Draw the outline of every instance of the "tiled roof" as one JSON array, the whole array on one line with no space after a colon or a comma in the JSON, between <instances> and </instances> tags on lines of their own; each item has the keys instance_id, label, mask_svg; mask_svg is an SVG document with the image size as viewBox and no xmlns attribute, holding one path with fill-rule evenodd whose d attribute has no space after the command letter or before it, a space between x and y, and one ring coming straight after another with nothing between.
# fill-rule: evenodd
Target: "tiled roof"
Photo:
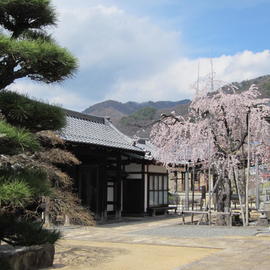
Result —
<instances>
[{"instance_id":1,"label":"tiled roof","mask_svg":"<svg viewBox=\"0 0 270 270\"><path fill-rule=\"evenodd\" d=\"M141 139L137 140L135 145L139 148L145 152L145 159L151 160L155 159L155 154L157 151L157 147L154 146L149 140L150 139Z\"/></svg>"},{"instance_id":2,"label":"tiled roof","mask_svg":"<svg viewBox=\"0 0 270 270\"><path fill-rule=\"evenodd\" d=\"M67 119L67 123L65 127L60 132L60 136L65 140L71 142L83 143L102 146L115 148L134 151L143 152L141 149L133 145L132 139L128 137L119 131L112 125L110 121L106 120L105 118L92 116L72 111L66 110Z\"/></svg>"}]
</instances>

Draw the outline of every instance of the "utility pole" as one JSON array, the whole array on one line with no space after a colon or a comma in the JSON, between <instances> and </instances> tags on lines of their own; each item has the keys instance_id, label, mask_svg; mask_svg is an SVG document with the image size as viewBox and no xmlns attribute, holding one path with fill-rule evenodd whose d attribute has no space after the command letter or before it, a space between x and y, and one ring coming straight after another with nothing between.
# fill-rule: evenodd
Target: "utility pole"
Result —
<instances>
[{"instance_id":1,"label":"utility pole","mask_svg":"<svg viewBox=\"0 0 270 270\"><path fill-rule=\"evenodd\" d=\"M210 140L208 137L208 205L209 205L208 207L209 215L208 217L209 225L211 225L211 208L212 200L211 200L212 195L212 191L211 174L211 165L210 148Z\"/></svg>"},{"instance_id":2,"label":"utility pole","mask_svg":"<svg viewBox=\"0 0 270 270\"><path fill-rule=\"evenodd\" d=\"M213 61L211 57L210 61L211 65L211 92L215 91L214 90L214 74L213 65Z\"/></svg>"},{"instance_id":3,"label":"utility pole","mask_svg":"<svg viewBox=\"0 0 270 270\"><path fill-rule=\"evenodd\" d=\"M197 79L196 92L196 96L197 98L200 92L200 61L198 64Z\"/></svg>"}]
</instances>

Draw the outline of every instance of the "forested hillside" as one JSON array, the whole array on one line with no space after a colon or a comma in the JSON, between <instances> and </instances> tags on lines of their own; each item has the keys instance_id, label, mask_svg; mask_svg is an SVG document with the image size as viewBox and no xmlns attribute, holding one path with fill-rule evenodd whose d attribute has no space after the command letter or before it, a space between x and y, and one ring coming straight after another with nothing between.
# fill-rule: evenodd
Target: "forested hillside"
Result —
<instances>
[{"instance_id":1,"label":"forested hillside","mask_svg":"<svg viewBox=\"0 0 270 270\"><path fill-rule=\"evenodd\" d=\"M148 137L151 129L151 123L160 118L161 113L168 113L175 111L176 114L185 115L187 112L191 101L187 99L183 100L177 101L160 101L156 102L150 101L141 103L133 102L122 103L117 101L110 100L99 103L92 106L83 111L85 113L110 118L114 125L125 134L131 136ZM252 84L256 84L262 94L262 97L270 97L270 75L268 75L245 81L239 83L235 82L234 84L238 87L238 91L246 91Z\"/></svg>"}]
</instances>

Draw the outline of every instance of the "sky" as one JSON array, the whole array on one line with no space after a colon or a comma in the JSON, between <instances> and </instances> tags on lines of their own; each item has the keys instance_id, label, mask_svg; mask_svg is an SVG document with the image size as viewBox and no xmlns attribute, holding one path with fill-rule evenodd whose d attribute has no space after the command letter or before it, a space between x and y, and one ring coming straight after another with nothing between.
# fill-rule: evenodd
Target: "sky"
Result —
<instances>
[{"instance_id":1,"label":"sky","mask_svg":"<svg viewBox=\"0 0 270 270\"><path fill-rule=\"evenodd\" d=\"M123 102L129 101L168 100L174 101L189 98L194 95L194 84L199 74L202 78L211 72L211 58L216 79L226 82L241 81L250 79L270 73L270 37L269 33L270 21L270 0L91 0L52 0L58 16L58 23L56 28L49 29L58 43L69 50L79 61L79 68L74 77L60 84L47 85L24 79L18 80L9 88L47 102L60 105L65 108L81 111L96 103L111 99Z\"/></svg>"}]
</instances>

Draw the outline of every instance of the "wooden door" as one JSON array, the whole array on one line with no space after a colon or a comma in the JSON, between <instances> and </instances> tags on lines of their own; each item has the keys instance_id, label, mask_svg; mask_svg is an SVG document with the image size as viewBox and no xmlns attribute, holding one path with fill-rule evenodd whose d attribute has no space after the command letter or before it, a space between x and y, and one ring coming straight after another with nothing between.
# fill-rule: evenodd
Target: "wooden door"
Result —
<instances>
[{"instance_id":1,"label":"wooden door","mask_svg":"<svg viewBox=\"0 0 270 270\"><path fill-rule=\"evenodd\" d=\"M125 179L123 182L123 210L124 214L134 214L143 213L144 211L144 181L141 179Z\"/></svg>"},{"instance_id":2,"label":"wooden door","mask_svg":"<svg viewBox=\"0 0 270 270\"><path fill-rule=\"evenodd\" d=\"M97 189L98 177L98 167L96 166L87 166L83 165L85 166L80 166L79 173L79 191L80 197L82 201L82 204L91 210L91 211L96 212L97 208L97 199L98 193Z\"/></svg>"}]
</instances>

